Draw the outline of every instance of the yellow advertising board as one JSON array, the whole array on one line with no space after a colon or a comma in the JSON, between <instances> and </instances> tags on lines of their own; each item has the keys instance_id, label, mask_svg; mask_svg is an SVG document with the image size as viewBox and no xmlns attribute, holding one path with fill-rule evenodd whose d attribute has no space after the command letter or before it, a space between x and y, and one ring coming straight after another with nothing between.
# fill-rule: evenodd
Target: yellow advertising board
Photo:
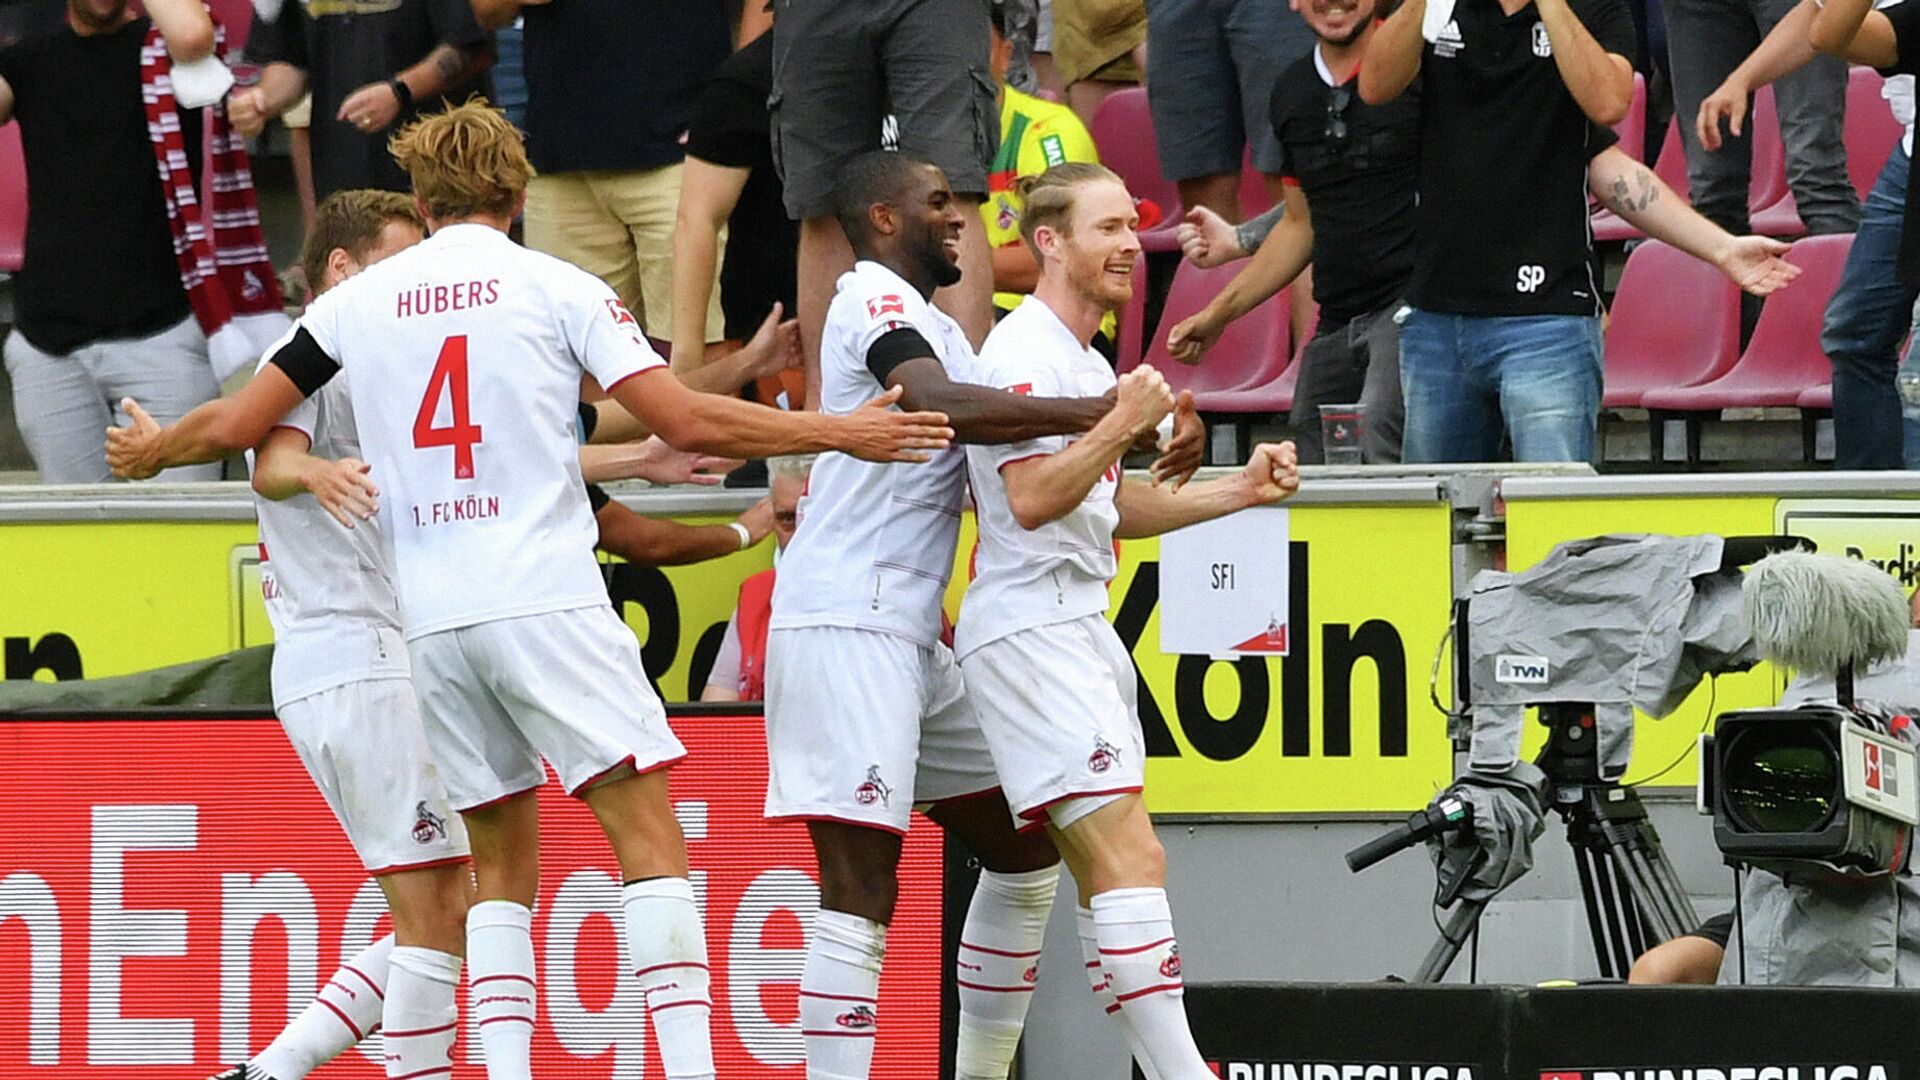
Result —
<instances>
[{"instance_id":1,"label":"yellow advertising board","mask_svg":"<svg viewBox=\"0 0 1920 1080\"><path fill-rule=\"evenodd\" d=\"M1420 807L1451 778L1451 759L1442 717L1429 702L1428 675L1447 623L1450 600L1450 510L1434 484L1401 483L1396 497L1378 498L1367 485L1347 485L1348 496L1303 498L1291 515L1291 536L1269 556L1291 560L1290 655L1225 661L1160 653L1158 541L1125 541L1110 614L1140 673L1140 709L1148 747L1148 803L1156 812L1194 814L1403 811ZM234 493L225 520L140 520L134 513L78 523L31 520L0 522L7 558L0 561L0 620L9 677L106 677L199 658L271 639L260 598L255 534L244 495ZM639 639L646 668L669 701L699 697L743 579L771 564L769 545L695 566L658 568L608 561L609 592ZM957 614L974 533L969 515L949 604ZM690 524L729 520L731 513L661 514ZM647 511L645 495L628 502Z\"/></svg>"},{"instance_id":2,"label":"yellow advertising board","mask_svg":"<svg viewBox=\"0 0 1920 1080\"><path fill-rule=\"evenodd\" d=\"M1612 533L1755 535L1792 534L1815 540L1821 552L1867 559L1895 576L1910 592L1920 577L1920 489L1882 498L1820 498L1822 490L1845 493L1859 477L1841 480L1806 473L1798 476L1640 477L1599 480L1509 482L1506 487L1507 568L1518 571L1533 565L1563 541ZM1750 671L1706 680L1667 718L1637 717L1634 758L1625 781L1687 787L1698 782L1697 738L1723 710L1775 705L1784 686L1784 674L1764 663ZM1544 741L1544 728L1532 724L1524 748L1529 755ZM1875 481L1876 486L1893 489L1895 481Z\"/></svg>"}]
</instances>

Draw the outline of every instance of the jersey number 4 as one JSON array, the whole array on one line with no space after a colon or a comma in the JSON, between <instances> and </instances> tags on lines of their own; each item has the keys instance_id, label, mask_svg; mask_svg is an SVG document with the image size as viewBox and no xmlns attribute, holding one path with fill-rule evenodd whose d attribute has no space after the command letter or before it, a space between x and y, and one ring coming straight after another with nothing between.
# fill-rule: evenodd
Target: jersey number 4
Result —
<instances>
[{"instance_id":1,"label":"jersey number 4","mask_svg":"<svg viewBox=\"0 0 1920 1080\"><path fill-rule=\"evenodd\" d=\"M473 447L482 441L482 429L471 421L469 409L468 338L464 335L450 336L443 342L413 426L415 448L453 447L454 451L454 475L456 479L473 479L475 470ZM450 424L442 427L433 426L443 396L450 400Z\"/></svg>"}]
</instances>

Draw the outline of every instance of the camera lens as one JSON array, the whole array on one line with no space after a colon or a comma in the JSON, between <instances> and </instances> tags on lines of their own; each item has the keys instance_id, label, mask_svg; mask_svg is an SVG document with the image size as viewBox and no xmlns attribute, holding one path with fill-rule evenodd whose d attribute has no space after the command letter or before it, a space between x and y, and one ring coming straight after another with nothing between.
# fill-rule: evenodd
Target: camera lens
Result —
<instances>
[{"instance_id":1,"label":"camera lens","mask_svg":"<svg viewBox=\"0 0 1920 1080\"><path fill-rule=\"evenodd\" d=\"M1806 833L1820 828L1832 815L1840 792L1836 753L1817 733L1802 731L1753 731L1746 734L1725 758L1727 809L1748 831L1766 833Z\"/></svg>"}]
</instances>

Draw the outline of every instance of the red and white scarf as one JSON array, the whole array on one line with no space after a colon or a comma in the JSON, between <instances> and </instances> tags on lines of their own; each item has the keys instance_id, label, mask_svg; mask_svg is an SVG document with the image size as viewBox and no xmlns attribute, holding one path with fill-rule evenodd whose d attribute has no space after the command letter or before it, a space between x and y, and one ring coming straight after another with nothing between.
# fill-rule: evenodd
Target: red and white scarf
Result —
<instances>
[{"instance_id":1,"label":"red and white scarf","mask_svg":"<svg viewBox=\"0 0 1920 1080\"><path fill-rule=\"evenodd\" d=\"M290 328L260 222L248 155L242 138L231 130L223 99L206 109L209 161L207 170L211 225L194 185L170 74L172 62L157 28L150 29L141 54L143 98L181 277L196 320L208 338L213 370L220 381L243 368L251 370L270 346ZM215 21L216 56L225 52L224 29Z\"/></svg>"}]
</instances>

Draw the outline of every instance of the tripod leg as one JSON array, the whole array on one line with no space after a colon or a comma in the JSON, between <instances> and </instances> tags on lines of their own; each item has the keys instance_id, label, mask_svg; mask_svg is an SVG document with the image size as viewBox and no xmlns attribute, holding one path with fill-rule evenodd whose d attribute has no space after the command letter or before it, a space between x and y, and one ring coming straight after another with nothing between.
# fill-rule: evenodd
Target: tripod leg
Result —
<instances>
[{"instance_id":1,"label":"tripod leg","mask_svg":"<svg viewBox=\"0 0 1920 1080\"><path fill-rule=\"evenodd\" d=\"M1412 980L1416 983L1439 983L1445 976L1448 970L1474 929L1486 905L1485 900L1461 900L1455 911L1450 917L1441 936L1432 947Z\"/></svg>"},{"instance_id":2,"label":"tripod leg","mask_svg":"<svg viewBox=\"0 0 1920 1080\"><path fill-rule=\"evenodd\" d=\"M1614 978L1616 945L1613 939L1612 914L1614 905L1611 884L1606 880L1604 864L1600 863L1589 850L1578 844L1572 844L1572 851L1598 969L1602 977Z\"/></svg>"},{"instance_id":3,"label":"tripod leg","mask_svg":"<svg viewBox=\"0 0 1920 1080\"><path fill-rule=\"evenodd\" d=\"M1666 854L1657 834L1649 823L1646 833L1650 859L1656 876L1669 896L1681 924L1680 933L1686 933L1700 926L1699 916L1675 869Z\"/></svg>"}]
</instances>

